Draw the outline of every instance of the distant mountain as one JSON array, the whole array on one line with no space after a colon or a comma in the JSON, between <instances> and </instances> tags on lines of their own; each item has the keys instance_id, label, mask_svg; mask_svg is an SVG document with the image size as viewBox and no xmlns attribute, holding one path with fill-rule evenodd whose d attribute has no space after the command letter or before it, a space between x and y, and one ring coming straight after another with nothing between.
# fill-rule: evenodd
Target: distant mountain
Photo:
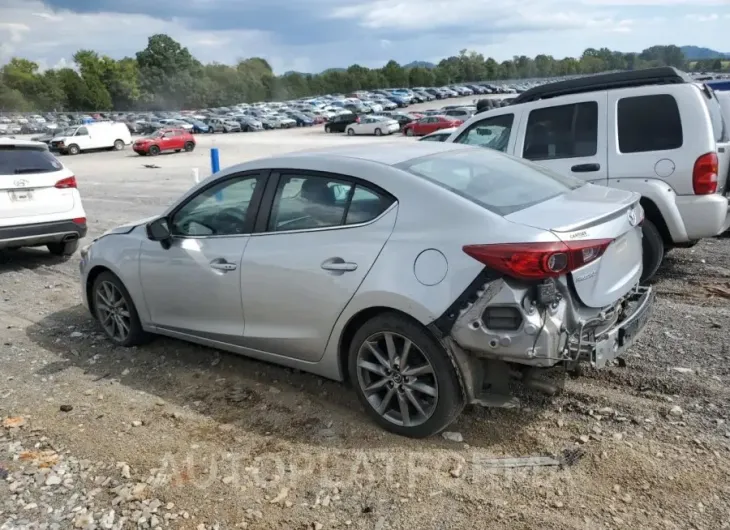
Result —
<instances>
[{"instance_id":1,"label":"distant mountain","mask_svg":"<svg viewBox=\"0 0 730 530\"><path fill-rule=\"evenodd\" d=\"M414 61L407 64L403 65L404 68L413 68L420 67L430 69L434 68L437 66L435 64L427 61Z\"/></svg>"},{"instance_id":2,"label":"distant mountain","mask_svg":"<svg viewBox=\"0 0 730 530\"><path fill-rule=\"evenodd\" d=\"M680 48L688 60L717 59L730 59L730 53L719 52L708 48L693 46L684 46Z\"/></svg>"}]
</instances>

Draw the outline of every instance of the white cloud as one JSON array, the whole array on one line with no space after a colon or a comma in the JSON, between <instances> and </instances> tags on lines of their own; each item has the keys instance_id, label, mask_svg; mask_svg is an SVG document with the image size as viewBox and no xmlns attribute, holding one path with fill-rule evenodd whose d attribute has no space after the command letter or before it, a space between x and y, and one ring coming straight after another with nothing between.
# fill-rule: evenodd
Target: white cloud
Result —
<instances>
[{"instance_id":1,"label":"white cloud","mask_svg":"<svg viewBox=\"0 0 730 530\"><path fill-rule=\"evenodd\" d=\"M718 14L714 13L712 14L692 14L686 15L686 18L691 21L696 22L703 23L719 21L720 17Z\"/></svg>"}]
</instances>

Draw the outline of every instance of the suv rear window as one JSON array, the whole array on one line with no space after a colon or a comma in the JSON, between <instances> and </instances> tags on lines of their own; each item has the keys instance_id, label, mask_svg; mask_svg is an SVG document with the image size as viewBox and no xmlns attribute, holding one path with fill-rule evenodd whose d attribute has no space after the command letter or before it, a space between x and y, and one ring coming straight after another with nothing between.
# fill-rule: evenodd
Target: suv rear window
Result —
<instances>
[{"instance_id":1,"label":"suv rear window","mask_svg":"<svg viewBox=\"0 0 730 530\"><path fill-rule=\"evenodd\" d=\"M619 151L623 153L637 153L677 149L683 146L683 132L679 109L675 98L668 94L658 94L623 98L618 101L617 112Z\"/></svg>"},{"instance_id":2,"label":"suv rear window","mask_svg":"<svg viewBox=\"0 0 730 530\"><path fill-rule=\"evenodd\" d=\"M436 154L407 161L395 166L433 183L477 204L494 213L504 216L529 207L565 193L584 185L584 181L570 176L558 174L528 161L501 154L494 150L478 148L467 149Z\"/></svg>"},{"instance_id":3,"label":"suv rear window","mask_svg":"<svg viewBox=\"0 0 730 530\"><path fill-rule=\"evenodd\" d=\"M0 145L0 175L14 175L34 173L46 173L60 171L62 166L55 156L46 149L14 145Z\"/></svg>"}]
</instances>

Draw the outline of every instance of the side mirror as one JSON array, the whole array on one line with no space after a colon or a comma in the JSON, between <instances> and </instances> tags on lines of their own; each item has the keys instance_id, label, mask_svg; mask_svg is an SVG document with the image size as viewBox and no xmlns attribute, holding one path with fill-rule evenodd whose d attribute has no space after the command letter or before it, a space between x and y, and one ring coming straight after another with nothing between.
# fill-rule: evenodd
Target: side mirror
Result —
<instances>
[{"instance_id":1,"label":"side mirror","mask_svg":"<svg viewBox=\"0 0 730 530\"><path fill-rule=\"evenodd\" d=\"M166 218L162 217L152 221L146 225L146 233L149 240L161 242L165 248L169 248L169 242L171 238L171 232Z\"/></svg>"}]
</instances>

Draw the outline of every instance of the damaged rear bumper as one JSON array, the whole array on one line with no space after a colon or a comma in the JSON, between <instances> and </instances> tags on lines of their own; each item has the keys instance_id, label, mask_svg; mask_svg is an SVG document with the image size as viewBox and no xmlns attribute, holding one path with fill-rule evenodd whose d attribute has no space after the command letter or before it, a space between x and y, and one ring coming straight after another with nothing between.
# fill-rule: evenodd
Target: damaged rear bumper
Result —
<instances>
[{"instance_id":1,"label":"damaged rear bumper","mask_svg":"<svg viewBox=\"0 0 730 530\"><path fill-rule=\"evenodd\" d=\"M655 298L652 288L637 286L611 306L598 309L585 307L572 296L567 282L555 281L555 296L549 304L539 300L534 286L525 286L509 279L498 279L482 285L471 301L461 308L450 329L442 337L448 336L462 349L477 358L496 360L546 369L561 363L586 361L596 368L602 368L610 361L622 355L642 332L651 314Z\"/></svg>"}]
</instances>

